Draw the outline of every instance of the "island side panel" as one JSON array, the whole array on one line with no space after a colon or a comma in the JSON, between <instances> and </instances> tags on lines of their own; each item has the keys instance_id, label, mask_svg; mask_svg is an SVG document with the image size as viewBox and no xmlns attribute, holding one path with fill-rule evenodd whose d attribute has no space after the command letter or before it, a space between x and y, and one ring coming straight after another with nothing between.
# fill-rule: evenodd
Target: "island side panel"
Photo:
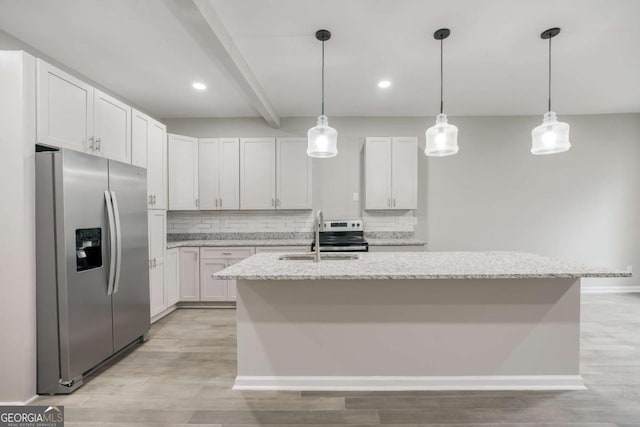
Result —
<instances>
[{"instance_id":1,"label":"island side panel","mask_svg":"<svg viewBox=\"0 0 640 427\"><path fill-rule=\"evenodd\" d=\"M307 377L331 379L353 377L480 377L473 380L481 385L484 377L488 384L500 376L576 376L579 380L579 355L580 283L578 279L487 279L483 280L375 280L237 281L238 378L259 377L267 379L263 385L280 384L280 378Z\"/></svg>"}]
</instances>

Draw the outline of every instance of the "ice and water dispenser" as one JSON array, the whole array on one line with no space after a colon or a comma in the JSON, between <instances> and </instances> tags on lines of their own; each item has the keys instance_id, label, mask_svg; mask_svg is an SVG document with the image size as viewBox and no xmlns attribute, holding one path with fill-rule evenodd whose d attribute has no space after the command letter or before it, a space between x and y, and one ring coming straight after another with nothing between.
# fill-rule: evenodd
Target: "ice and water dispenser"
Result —
<instances>
[{"instance_id":1,"label":"ice and water dispenser","mask_svg":"<svg viewBox=\"0 0 640 427\"><path fill-rule=\"evenodd\" d=\"M101 228L90 228L86 229L76 229L76 251L77 271L83 271L101 267L102 265L102 250L101 246L102 242L101 235Z\"/></svg>"}]
</instances>

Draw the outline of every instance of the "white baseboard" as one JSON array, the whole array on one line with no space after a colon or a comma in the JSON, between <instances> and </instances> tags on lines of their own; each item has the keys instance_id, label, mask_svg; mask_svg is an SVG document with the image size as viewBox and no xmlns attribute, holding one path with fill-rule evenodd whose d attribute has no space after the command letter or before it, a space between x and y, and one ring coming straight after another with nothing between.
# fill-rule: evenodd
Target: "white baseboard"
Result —
<instances>
[{"instance_id":1,"label":"white baseboard","mask_svg":"<svg viewBox=\"0 0 640 427\"><path fill-rule=\"evenodd\" d=\"M0 406L23 406L27 405L32 402L37 398L38 398L38 395L34 395L29 399L25 401L21 402L0 402Z\"/></svg>"},{"instance_id":2,"label":"white baseboard","mask_svg":"<svg viewBox=\"0 0 640 427\"><path fill-rule=\"evenodd\" d=\"M606 293L640 293L640 285L627 286L623 285L609 286L584 286L584 284L581 288L581 293L587 294Z\"/></svg>"},{"instance_id":3,"label":"white baseboard","mask_svg":"<svg viewBox=\"0 0 640 427\"><path fill-rule=\"evenodd\" d=\"M582 377L578 375L545 375L515 376L433 376L419 377L397 376L236 376L233 390L271 390L322 391L397 391L420 390L586 390Z\"/></svg>"},{"instance_id":4,"label":"white baseboard","mask_svg":"<svg viewBox=\"0 0 640 427\"><path fill-rule=\"evenodd\" d=\"M178 308L177 304L166 309L152 317L150 323L152 324L166 316L174 311Z\"/></svg>"}]
</instances>

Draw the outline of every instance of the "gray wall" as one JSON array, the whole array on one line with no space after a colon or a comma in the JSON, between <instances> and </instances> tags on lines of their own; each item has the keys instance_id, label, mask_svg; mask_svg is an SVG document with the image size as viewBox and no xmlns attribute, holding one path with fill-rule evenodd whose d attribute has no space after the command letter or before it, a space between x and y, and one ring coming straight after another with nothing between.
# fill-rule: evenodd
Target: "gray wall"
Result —
<instances>
[{"instance_id":1,"label":"gray wall","mask_svg":"<svg viewBox=\"0 0 640 427\"><path fill-rule=\"evenodd\" d=\"M572 149L567 153L548 156L530 155L530 130L541 122L542 116L474 117L450 118L460 129L458 155L446 158L428 158L419 152L419 201L417 234L428 241L430 250L520 250L561 257L574 261L624 269L629 265L640 268L640 114L617 114L613 115L560 116L571 125ZM333 159L314 160L314 207L323 209L328 216L361 216L360 203L352 201L352 192L361 192L361 149L365 136L419 136L420 148L424 149L424 132L434 121L429 117L330 118L330 122L339 132L339 155ZM228 119L165 119L169 132L198 137L233 136L305 136L308 128L314 125L316 118L282 118L281 129L272 129L259 118ZM637 279L592 279L584 282L589 286L638 284Z\"/></svg>"}]
</instances>

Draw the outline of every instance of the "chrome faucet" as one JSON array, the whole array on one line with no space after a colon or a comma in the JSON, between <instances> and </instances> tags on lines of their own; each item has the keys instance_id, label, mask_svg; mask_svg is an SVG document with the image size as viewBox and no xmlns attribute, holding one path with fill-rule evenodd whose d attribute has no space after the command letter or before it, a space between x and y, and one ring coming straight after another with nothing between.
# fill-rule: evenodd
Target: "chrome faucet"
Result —
<instances>
[{"instance_id":1,"label":"chrome faucet","mask_svg":"<svg viewBox=\"0 0 640 427\"><path fill-rule=\"evenodd\" d=\"M318 210L316 214L315 225L315 255L314 262L320 262L321 258L320 251L320 229L322 225L323 221L323 215L322 210Z\"/></svg>"}]
</instances>

